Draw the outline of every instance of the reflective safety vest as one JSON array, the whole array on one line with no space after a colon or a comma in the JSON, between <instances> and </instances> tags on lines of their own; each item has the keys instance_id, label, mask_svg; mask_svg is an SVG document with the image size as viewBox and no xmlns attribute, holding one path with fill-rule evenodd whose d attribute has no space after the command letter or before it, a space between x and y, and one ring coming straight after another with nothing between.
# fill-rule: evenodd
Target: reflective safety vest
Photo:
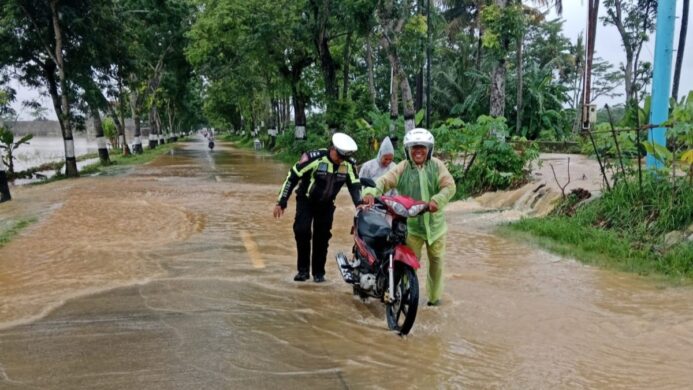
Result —
<instances>
[{"instance_id":1,"label":"reflective safety vest","mask_svg":"<svg viewBox=\"0 0 693 390\"><path fill-rule=\"evenodd\" d=\"M304 153L301 158L290 170L279 194L278 203L282 208L286 208L289 197L294 187L298 184L296 192L297 199L306 199L317 202L326 203L333 203L338 193L345 183L348 188L355 206L361 203L361 186L353 163L349 161L344 161L340 164L334 163L329 157L329 149L320 149Z\"/></svg>"}]
</instances>

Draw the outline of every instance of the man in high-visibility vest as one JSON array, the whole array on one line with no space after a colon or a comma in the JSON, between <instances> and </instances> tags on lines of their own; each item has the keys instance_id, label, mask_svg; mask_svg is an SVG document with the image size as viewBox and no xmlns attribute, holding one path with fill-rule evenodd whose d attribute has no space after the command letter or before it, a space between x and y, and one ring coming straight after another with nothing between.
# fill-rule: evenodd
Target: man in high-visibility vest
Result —
<instances>
[{"instance_id":1,"label":"man in high-visibility vest","mask_svg":"<svg viewBox=\"0 0 693 390\"><path fill-rule=\"evenodd\" d=\"M346 183L355 206L361 203L361 187L352 157L357 150L357 146L354 140L344 133L335 133L332 138L332 144L329 149L320 149L303 153L300 159L289 172L280 192L273 214L275 218L282 217L292 190L298 185L296 192L296 214L293 227L297 248L297 273L293 280L302 282L309 279L312 263L312 274L315 283L325 282L325 265L335 207L334 201L342 186Z\"/></svg>"}]
</instances>

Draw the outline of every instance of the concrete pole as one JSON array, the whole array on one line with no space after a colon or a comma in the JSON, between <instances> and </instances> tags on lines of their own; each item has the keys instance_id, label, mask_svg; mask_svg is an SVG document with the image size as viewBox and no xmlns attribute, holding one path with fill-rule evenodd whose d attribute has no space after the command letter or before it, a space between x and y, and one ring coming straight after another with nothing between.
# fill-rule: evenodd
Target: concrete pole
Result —
<instances>
[{"instance_id":1,"label":"concrete pole","mask_svg":"<svg viewBox=\"0 0 693 390\"><path fill-rule=\"evenodd\" d=\"M665 122L668 118L668 107L671 83L671 70L673 54L673 49L675 18L676 0L660 0L658 3L657 16L655 49L652 84L652 102L650 116L650 123L655 125ZM657 127L649 130L648 141L666 147L666 127ZM646 165L648 169L654 169L661 168L664 164L649 153L646 158Z\"/></svg>"},{"instance_id":2,"label":"concrete pole","mask_svg":"<svg viewBox=\"0 0 693 390\"><path fill-rule=\"evenodd\" d=\"M426 128L430 130L431 124L431 88L432 84L431 71L432 49L432 36L431 7L431 0L427 0L427 39L426 62Z\"/></svg>"}]
</instances>

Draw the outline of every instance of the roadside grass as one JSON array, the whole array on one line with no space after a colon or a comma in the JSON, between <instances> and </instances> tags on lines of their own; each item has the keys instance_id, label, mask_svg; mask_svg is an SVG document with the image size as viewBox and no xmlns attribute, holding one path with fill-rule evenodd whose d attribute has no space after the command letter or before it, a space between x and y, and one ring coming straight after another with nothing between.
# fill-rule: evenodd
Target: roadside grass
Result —
<instances>
[{"instance_id":1,"label":"roadside grass","mask_svg":"<svg viewBox=\"0 0 693 390\"><path fill-rule=\"evenodd\" d=\"M585 263L597 265L601 267L651 276L662 276L666 278L693 281L693 242L685 239L677 243L665 243L665 236L672 231L685 232L693 223L693 188L685 180L678 180L674 183L653 176L643 182L642 194L634 181L623 182L600 198L562 215L556 214L543 218L527 218L500 228L504 233L513 234L525 238L531 236L542 246L554 252L573 257ZM559 206L556 210L567 211ZM690 231L682 236L690 236Z\"/></svg>"},{"instance_id":2,"label":"roadside grass","mask_svg":"<svg viewBox=\"0 0 693 390\"><path fill-rule=\"evenodd\" d=\"M31 218L27 219L23 219L16 221L10 221L4 225L8 226L0 226L0 248L10 242L12 238L19 234L21 231L31 224L36 222L36 218Z\"/></svg>"},{"instance_id":3,"label":"roadside grass","mask_svg":"<svg viewBox=\"0 0 693 390\"><path fill-rule=\"evenodd\" d=\"M259 153L269 155L278 160L290 164L294 164L300 154L295 154L289 150L279 149L272 150L264 148L260 151L256 151ZM234 143L234 145L240 148L250 150L254 150L254 138L250 137L231 134L225 134L220 137L221 140Z\"/></svg>"},{"instance_id":4,"label":"roadside grass","mask_svg":"<svg viewBox=\"0 0 693 390\"><path fill-rule=\"evenodd\" d=\"M501 234L510 235L522 240L531 240L547 250L565 257L571 257L583 263L613 270L635 273L640 275L657 277L662 276L670 280L685 279L693 282L693 245L689 244L680 245L664 254L633 248L631 240L619 236L614 232L602 230L591 227L580 226L565 218L552 217L543 219L524 219L518 222L498 228Z\"/></svg>"}]
</instances>

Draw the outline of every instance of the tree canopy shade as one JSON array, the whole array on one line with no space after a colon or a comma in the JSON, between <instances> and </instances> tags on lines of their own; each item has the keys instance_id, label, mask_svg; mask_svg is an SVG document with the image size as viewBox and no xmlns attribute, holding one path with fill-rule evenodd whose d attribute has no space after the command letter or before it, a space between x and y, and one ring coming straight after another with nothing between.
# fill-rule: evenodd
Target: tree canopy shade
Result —
<instances>
[{"instance_id":1,"label":"tree canopy shade","mask_svg":"<svg viewBox=\"0 0 693 390\"><path fill-rule=\"evenodd\" d=\"M121 136L120 145L127 151L124 129L126 116L135 121L134 152L141 150L141 128L149 127L151 148L164 133L209 124L215 127L254 132L261 128L288 129L292 110L294 137L301 139L333 129L354 130L360 118L379 118L388 111L392 128L413 128L417 112L426 104L433 127L453 116L472 123L481 115L503 116L510 122L509 133L533 138L548 134L559 138L569 134L576 121L586 63L582 39L571 43L563 34L561 20L547 20L540 7L555 7L560 13L562 1L472 0L432 1L428 12L426 0L162 0L5 0L0 6L0 63L3 75L14 74L23 84L39 88L51 96L68 145L72 132L90 117L98 124L103 116L111 117ZM609 64L597 61L589 77L597 80L589 100L601 96L614 96L614 87L622 79L632 92L641 88L649 69L645 66L636 67L639 48L650 33L652 10L644 1L604 0L608 13L603 22L623 25L624 46L634 53L619 72ZM424 82L423 71L430 48L431 81ZM422 98L425 87L431 90L430 100Z\"/></svg>"}]
</instances>

